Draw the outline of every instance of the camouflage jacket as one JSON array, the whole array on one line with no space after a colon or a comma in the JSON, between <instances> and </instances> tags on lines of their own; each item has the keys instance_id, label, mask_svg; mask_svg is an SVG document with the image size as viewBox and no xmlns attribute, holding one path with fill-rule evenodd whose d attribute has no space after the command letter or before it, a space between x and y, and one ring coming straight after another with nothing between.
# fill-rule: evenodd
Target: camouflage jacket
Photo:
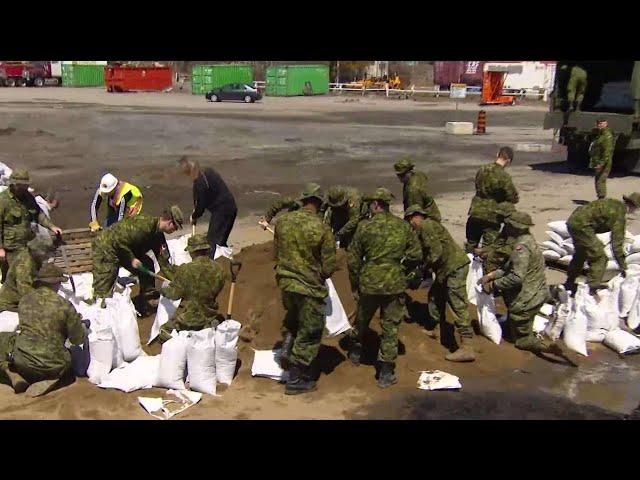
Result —
<instances>
[{"instance_id":1,"label":"camouflage jacket","mask_svg":"<svg viewBox=\"0 0 640 480\"><path fill-rule=\"evenodd\" d=\"M130 266L133 259L144 255L147 251L152 250L156 257L163 273L167 278L171 279L173 274L173 268L169 263L169 252L164 234L158 227L159 217L142 215L128 217L112 225L98 234L94 240L93 248L101 250L107 255L118 259L124 267Z\"/></svg>"},{"instance_id":2,"label":"camouflage jacket","mask_svg":"<svg viewBox=\"0 0 640 480\"><path fill-rule=\"evenodd\" d=\"M389 295L402 293L406 288L406 271L414 269L422 260L422 250L417 236L408 223L396 217L389 212L384 212L373 215L371 219L360 222L349 248L347 258L352 291L372 295Z\"/></svg>"},{"instance_id":3,"label":"camouflage jacket","mask_svg":"<svg viewBox=\"0 0 640 480\"><path fill-rule=\"evenodd\" d=\"M605 171L610 171L612 164L612 160L614 149L614 136L609 128L605 128L600 131L598 135L589 147L590 158L589 167L594 168L598 166L603 166Z\"/></svg>"},{"instance_id":4,"label":"camouflage jacket","mask_svg":"<svg viewBox=\"0 0 640 480\"><path fill-rule=\"evenodd\" d=\"M611 244L614 256L621 269L626 269L626 263L623 246L626 224L626 207L623 202L615 199L606 198L597 200L576 208L567 221L572 236L580 234L592 230L596 233L603 233L611 230Z\"/></svg>"},{"instance_id":5,"label":"camouflage jacket","mask_svg":"<svg viewBox=\"0 0 640 480\"><path fill-rule=\"evenodd\" d=\"M528 310L544 303L548 298L549 294L545 276L545 263L541 252L533 236L529 233L518 236L515 240L513 250L507 262L494 273L494 287L501 292L509 310L514 311L521 311Z\"/></svg>"},{"instance_id":6,"label":"camouflage jacket","mask_svg":"<svg viewBox=\"0 0 640 480\"><path fill-rule=\"evenodd\" d=\"M28 248L20 251L16 256L9 268L6 281L2 285L0 289L0 311L7 310L17 312L20 299L32 290L34 285L38 270L42 266L40 262L33 258Z\"/></svg>"},{"instance_id":7,"label":"camouflage jacket","mask_svg":"<svg viewBox=\"0 0 640 480\"><path fill-rule=\"evenodd\" d=\"M343 187L346 192L348 198L347 203L344 207L335 208L327 205L324 217L325 221L329 224L335 236L343 243L348 244L356 230L357 226L360 221L368 216L369 211L368 204L362 200L362 196L357 189L350 187Z\"/></svg>"},{"instance_id":8,"label":"camouflage jacket","mask_svg":"<svg viewBox=\"0 0 640 480\"><path fill-rule=\"evenodd\" d=\"M175 271L174 278L168 286L162 289L162 294L172 300L182 299L175 316L181 319L181 324L201 325L205 319L212 319L218 312L217 296L223 288L225 283L225 275L220 265L208 256L198 256L191 262L178 266Z\"/></svg>"},{"instance_id":9,"label":"camouflage jacket","mask_svg":"<svg viewBox=\"0 0 640 480\"><path fill-rule=\"evenodd\" d=\"M406 210L412 205L420 205L429 215L429 217L437 221L441 221L441 214L433 198L428 193L427 183L428 179L427 175L422 172L416 171L410 173L409 179L407 181L403 186L403 200L404 210Z\"/></svg>"},{"instance_id":10,"label":"camouflage jacket","mask_svg":"<svg viewBox=\"0 0 640 480\"><path fill-rule=\"evenodd\" d=\"M501 223L499 213L506 213L514 208L513 206L519 201L519 196L510 176L503 167L494 162L483 166L477 172L475 180L476 193L472 200L468 214L472 217L496 223Z\"/></svg>"},{"instance_id":11,"label":"camouflage jacket","mask_svg":"<svg viewBox=\"0 0 640 480\"><path fill-rule=\"evenodd\" d=\"M34 238L35 234L31 227L31 223L34 222L48 228L53 226L51 220L43 213L32 195L28 193L25 200L20 200L8 189L0 193L0 247L11 251L25 247L27 242Z\"/></svg>"},{"instance_id":12,"label":"camouflage jacket","mask_svg":"<svg viewBox=\"0 0 640 480\"><path fill-rule=\"evenodd\" d=\"M74 345L79 345L83 343L85 338L85 327L80 323L82 318L70 302L64 299L47 286L40 286L27 293L20 301L18 310L19 320L19 331L14 348L20 350L23 358L27 358L35 369L53 369L58 366L62 368L70 363L70 355L64 345L67 338Z\"/></svg>"},{"instance_id":13,"label":"camouflage jacket","mask_svg":"<svg viewBox=\"0 0 640 480\"><path fill-rule=\"evenodd\" d=\"M324 282L334 273L336 266L336 248L334 236L327 225L322 222L318 216L303 208L283 215L278 220L275 227L274 242L274 255L276 263L276 277L279 288L284 291L291 292L318 298L324 298L329 294Z\"/></svg>"},{"instance_id":14,"label":"camouflage jacket","mask_svg":"<svg viewBox=\"0 0 640 480\"><path fill-rule=\"evenodd\" d=\"M299 201L291 197L287 196L283 196L278 199L274 201L266 212L264 216L267 222L271 222L276 215L283 210L294 211L300 209L302 205Z\"/></svg>"},{"instance_id":15,"label":"camouflage jacket","mask_svg":"<svg viewBox=\"0 0 640 480\"><path fill-rule=\"evenodd\" d=\"M437 221L430 218L426 218L419 227L416 232L422 248L423 260L424 265L435 273L438 278L444 279L452 273L471 262L461 247L457 245L447 229Z\"/></svg>"}]
</instances>

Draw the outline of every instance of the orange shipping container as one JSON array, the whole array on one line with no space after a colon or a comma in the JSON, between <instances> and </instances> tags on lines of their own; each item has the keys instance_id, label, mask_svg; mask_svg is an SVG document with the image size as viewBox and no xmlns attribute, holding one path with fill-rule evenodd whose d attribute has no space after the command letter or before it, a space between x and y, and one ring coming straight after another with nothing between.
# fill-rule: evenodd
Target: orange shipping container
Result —
<instances>
[{"instance_id":1,"label":"orange shipping container","mask_svg":"<svg viewBox=\"0 0 640 480\"><path fill-rule=\"evenodd\" d=\"M173 86L173 75L171 67L132 67L116 66L114 67L105 67L105 83L108 92L148 91L162 91Z\"/></svg>"}]
</instances>

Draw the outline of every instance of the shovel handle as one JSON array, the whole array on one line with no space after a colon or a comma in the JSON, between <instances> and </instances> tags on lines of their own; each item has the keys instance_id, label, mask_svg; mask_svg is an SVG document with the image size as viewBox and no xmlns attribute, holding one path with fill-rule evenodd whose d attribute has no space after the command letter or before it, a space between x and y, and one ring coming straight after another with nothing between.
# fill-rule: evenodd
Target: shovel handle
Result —
<instances>
[{"instance_id":1,"label":"shovel handle","mask_svg":"<svg viewBox=\"0 0 640 480\"><path fill-rule=\"evenodd\" d=\"M192 236L195 236L196 231L196 227L194 223L192 226Z\"/></svg>"},{"instance_id":2,"label":"shovel handle","mask_svg":"<svg viewBox=\"0 0 640 480\"><path fill-rule=\"evenodd\" d=\"M234 280L231 284L229 299L227 311L227 319L231 319L232 317L232 308L234 300L235 288L236 284Z\"/></svg>"},{"instance_id":3,"label":"shovel handle","mask_svg":"<svg viewBox=\"0 0 640 480\"><path fill-rule=\"evenodd\" d=\"M234 284L236 281L237 275L239 272L242 266L241 262L236 260L232 260L231 262L230 260L230 270L232 281Z\"/></svg>"},{"instance_id":4,"label":"shovel handle","mask_svg":"<svg viewBox=\"0 0 640 480\"><path fill-rule=\"evenodd\" d=\"M268 222L264 221L259 221L258 224L264 229L268 231L273 234L274 234L274 230L269 226Z\"/></svg>"}]
</instances>

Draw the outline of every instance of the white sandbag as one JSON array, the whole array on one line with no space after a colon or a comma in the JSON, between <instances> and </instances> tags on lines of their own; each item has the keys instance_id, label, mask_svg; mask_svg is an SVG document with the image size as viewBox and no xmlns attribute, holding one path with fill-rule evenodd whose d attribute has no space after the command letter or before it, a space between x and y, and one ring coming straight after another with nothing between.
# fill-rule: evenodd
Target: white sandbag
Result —
<instances>
[{"instance_id":1,"label":"white sandbag","mask_svg":"<svg viewBox=\"0 0 640 480\"><path fill-rule=\"evenodd\" d=\"M559 261L563 263L570 263L573 257L571 257L573 256L568 254L560 258Z\"/></svg>"},{"instance_id":2,"label":"white sandbag","mask_svg":"<svg viewBox=\"0 0 640 480\"><path fill-rule=\"evenodd\" d=\"M570 238L565 240L562 244L562 248L566 250L569 255L573 255L575 252L575 247L572 239Z\"/></svg>"},{"instance_id":3,"label":"white sandbag","mask_svg":"<svg viewBox=\"0 0 640 480\"><path fill-rule=\"evenodd\" d=\"M640 252L636 252L638 253L634 253L626 257L626 261L628 265L631 264L640 264Z\"/></svg>"},{"instance_id":4,"label":"white sandbag","mask_svg":"<svg viewBox=\"0 0 640 480\"><path fill-rule=\"evenodd\" d=\"M559 260L562 256L557 252L553 250L546 250L544 251L543 252L543 256L545 259L552 260Z\"/></svg>"},{"instance_id":5,"label":"white sandbag","mask_svg":"<svg viewBox=\"0 0 640 480\"><path fill-rule=\"evenodd\" d=\"M470 264L467 279L466 285L468 300L470 304L477 305L477 300L476 296L477 290L477 282L483 275L483 270L482 263L481 259L475 257L472 253L467 254L467 255L471 263Z\"/></svg>"},{"instance_id":6,"label":"white sandbag","mask_svg":"<svg viewBox=\"0 0 640 480\"><path fill-rule=\"evenodd\" d=\"M597 292L598 300L592 296L588 294L583 297L581 306L587 319L587 330L592 331L602 329L607 331L619 327L619 316L617 308L618 300L613 298L614 294L611 290L604 289Z\"/></svg>"},{"instance_id":7,"label":"white sandbag","mask_svg":"<svg viewBox=\"0 0 640 480\"><path fill-rule=\"evenodd\" d=\"M177 334L163 344L160 356L158 376L153 386L182 390L186 388L184 382L186 373L188 340L184 334L182 335Z\"/></svg>"},{"instance_id":8,"label":"white sandbag","mask_svg":"<svg viewBox=\"0 0 640 480\"><path fill-rule=\"evenodd\" d=\"M93 331L88 336L90 356L90 363L87 372L90 382L97 385L101 383L104 377L109 374L112 368L115 345L115 340L111 328L108 326L102 329Z\"/></svg>"},{"instance_id":9,"label":"white sandbag","mask_svg":"<svg viewBox=\"0 0 640 480\"><path fill-rule=\"evenodd\" d=\"M636 330L640 325L640 290L638 290L630 308L626 322L628 327L633 330Z\"/></svg>"},{"instance_id":10,"label":"white sandbag","mask_svg":"<svg viewBox=\"0 0 640 480\"><path fill-rule=\"evenodd\" d=\"M233 260L233 249L230 247L225 247L218 245L216 245L216 249L214 255L214 260L222 256L223 256L231 260Z\"/></svg>"},{"instance_id":11,"label":"white sandbag","mask_svg":"<svg viewBox=\"0 0 640 480\"><path fill-rule=\"evenodd\" d=\"M149 345L159 334L162 326L172 319L180 305L181 299L175 300L171 300L161 295L159 301L154 322L151 328L149 339L146 345Z\"/></svg>"},{"instance_id":12,"label":"white sandbag","mask_svg":"<svg viewBox=\"0 0 640 480\"><path fill-rule=\"evenodd\" d=\"M636 336L626 331L620 329L616 329L607 333L604 339L604 344L618 353L623 354L631 353L640 350L640 339Z\"/></svg>"},{"instance_id":13,"label":"white sandbag","mask_svg":"<svg viewBox=\"0 0 640 480\"><path fill-rule=\"evenodd\" d=\"M16 330L18 326L19 322L18 313L9 311L2 311L0 314L0 332L12 332Z\"/></svg>"},{"instance_id":14,"label":"white sandbag","mask_svg":"<svg viewBox=\"0 0 640 480\"><path fill-rule=\"evenodd\" d=\"M603 329L598 329L596 330L588 330L587 332L586 341L589 343L602 343L607 333L607 331Z\"/></svg>"},{"instance_id":15,"label":"white sandbag","mask_svg":"<svg viewBox=\"0 0 640 480\"><path fill-rule=\"evenodd\" d=\"M605 246L611 243L611 232L606 232L602 233L596 234L596 236L600 241Z\"/></svg>"},{"instance_id":16,"label":"white sandbag","mask_svg":"<svg viewBox=\"0 0 640 480\"><path fill-rule=\"evenodd\" d=\"M128 393L136 390L152 388L158 376L160 360L160 355L154 356L141 356L135 359L132 363L126 364L120 368L112 370L109 374L104 377L98 387L106 389L117 389Z\"/></svg>"},{"instance_id":17,"label":"white sandbag","mask_svg":"<svg viewBox=\"0 0 640 480\"><path fill-rule=\"evenodd\" d=\"M608 260L606 266L605 270L609 272L613 272L618 271L620 270L619 265L616 260Z\"/></svg>"},{"instance_id":18,"label":"white sandbag","mask_svg":"<svg viewBox=\"0 0 640 480\"><path fill-rule=\"evenodd\" d=\"M135 308L130 296L130 289L128 286L123 293L114 294L112 299L106 299L107 309L112 308L112 319L114 331L125 361L131 362L143 354L140 338Z\"/></svg>"},{"instance_id":19,"label":"white sandbag","mask_svg":"<svg viewBox=\"0 0 640 480\"><path fill-rule=\"evenodd\" d=\"M545 232L549 237L552 241L559 245L562 245L564 241L563 237L557 233L551 230Z\"/></svg>"},{"instance_id":20,"label":"white sandbag","mask_svg":"<svg viewBox=\"0 0 640 480\"><path fill-rule=\"evenodd\" d=\"M633 237L633 239L628 243L627 248L628 254L631 254L640 252L640 235L637 235Z\"/></svg>"},{"instance_id":21,"label":"white sandbag","mask_svg":"<svg viewBox=\"0 0 640 480\"><path fill-rule=\"evenodd\" d=\"M547 248L546 249L555 251L556 252L562 257L568 254L566 250L556 243L552 241L548 240L543 242L542 241L542 245Z\"/></svg>"},{"instance_id":22,"label":"white sandbag","mask_svg":"<svg viewBox=\"0 0 640 480\"><path fill-rule=\"evenodd\" d=\"M608 260L612 260L615 259L613 251L613 248L611 244L607 244L609 245L605 245L604 249L605 255L606 255Z\"/></svg>"},{"instance_id":23,"label":"white sandbag","mask_svg":"<svg viewBox=\"0 0 640 480\"><path fill-rule=\"evenodd\" d=\"M325 299L326 328L329 337L334 337L350 329L351 329L347 314L331 279L326 279L326 284L329 294Z\"/></svg>"},{"instance_id":24,"label":"white sandbag","mask_svg":"<svg viewBox=\"0 0 640 480\"><path fill-rule=\"evenodd\" d=\"M589 296L588 291L588 287L584 284L578 285L575 299L573 313L569 315L566 319L563 330L563 339L567 347L585 356L588 356L586 347L587 325L587 317L582 307L585 296Z\"/></svg>"},{"instance_id":25,"label":"white sandbag","mask_svg":"<svg viewBox=\"0 0 640 480\"><path fill-rule=\"evenodd\" d=\"M477 301L478 319L480 326L481 333L496 344L500 344L502 336L502 329L496 317L495 302L493 296L483 292L477 292Z\"/></svg>"},{"instance_id":26,"label":"white sandbag","mask_svg":"<svg viewBox=\"0 0 640 480\"><path fill-rule=\"evenodd\" d=\"M253 376L263 377L281 381L286 380L287 372L280 367L279 360L281 350L254 350L254 360L252 365L251 374Z\"/></svg>"},{"instance_id":27,"label":"white sandbag","mask_svg":"<svg viewBox=\"0 0 640 480\"><path fill-rule=\"evenodd\" d=\"M573 305L574 299L568 296L567 302L559 305L556 312L555 319L547 324L545 331L546 335L554 341L559 339L568 318L574 314Z\"/></svg>"},{"instance_id":28,"label":"white sandbag","mask_svg":"<svg viewBox=\"0 0 640 480\"><path fill-rule=\"evenodd\" d=\"M215 358L216 374L218 382L223 384L230 385L234 377L237 360L237 345L241 324L233 319L223 321L218 326L215 333Z\"/></svg>"},{"instance_id":29,"label":"white sandbag","mask_svg":"<svg viewBox=\"0 0 640 480\"><path fill-rule=\"evenodd\" d=\"M547 224L548 228L554 232L560 235L561 237L566 238L571 237L567 228L566 221L552 221Z\"/></svg>"},{"instance_id":30,"label":"white sandbag","mask_svg":"<svg viewBox=\"0 0 640 480\"><path fill-rule=\"evenodd\" d=\"M216 395L216 376L215 353L215 331L211 328L207 328L200 331L191 333L187 350L187 365L189 385L189 389L195 391L212 395Z\"/></svg>"},{"instance_id":31,"label":"white sandbag","mask_svg":"<svg viewBox=\"0 0 640 480\"><path fill-rule=\"evenodd\" d=\"M539 333L543 332L549 323L550 321L548 318L540 315L536 315L534 318L533 325L533 332L538 333Z\"/></svg>"},{"instance_id":32,"label":"white sandbag","mask_svg":"<svg viewBox=\"0 0 640 480\"><path fill-rule=\"evenodd\" d=\"M628 275L622 282L620 287L619 302L619 312L621 317L627 317L638 294L638 290L640 286L640 278L636 275Z\"/></svg>"},{"instance_id":33,"label":"white sandbag","mask_svg":"<svg viewBox=\"0 0 640 480\"><path fill-rule=\"evenodd\" d=\"M186 234L174 239L167 240L167 245L171 258L171 264L176 266L191 262L192 260L189 252L185 251L187 244L188 239L192 234Z\"/></svg>"},{"instance_id":34,"label":"white sandbag","mask_svg":"<svg viewBox=\"0 0 640 480\"><path fill-rule=\"evenodd\" d=\"M553 314L554 310L554 306L552 304L546 303L542 305L542 306L539 313L543 315L549 316Z\"/></svg>"}]
</instances>

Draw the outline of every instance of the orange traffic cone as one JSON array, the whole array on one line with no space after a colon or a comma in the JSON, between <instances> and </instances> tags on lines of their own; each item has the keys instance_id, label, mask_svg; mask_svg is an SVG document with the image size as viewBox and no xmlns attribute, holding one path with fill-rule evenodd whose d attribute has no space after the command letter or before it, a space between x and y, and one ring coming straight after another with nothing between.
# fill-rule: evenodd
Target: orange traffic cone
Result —
<instances>
[{"instance_id":1,"label":"orange traffic cone","mask_svg":"<svg viewBox=\"0 0 640 480\"><path fill-rule=\"evenodd\" d=\"M475 134L485 134L486 132L486 113L483 109L478 112L477 125Z\"/></svg>"}]
</instances>

